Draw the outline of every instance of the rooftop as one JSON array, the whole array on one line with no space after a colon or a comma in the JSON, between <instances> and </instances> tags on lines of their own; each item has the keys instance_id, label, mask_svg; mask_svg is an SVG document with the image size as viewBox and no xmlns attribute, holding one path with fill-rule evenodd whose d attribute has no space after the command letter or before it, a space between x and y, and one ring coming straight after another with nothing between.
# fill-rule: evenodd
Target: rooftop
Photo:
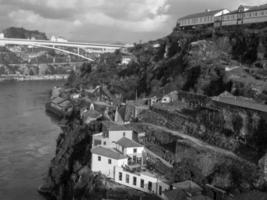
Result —
<instances>
[{"instance_id":1,"label":"rooftop","mask_svg":"<svg viewBox=\"0 0 267 200\"><path fill-rule=\"evenodd\" d=\"M216 10L206 11L198 13L188 15L181 18L179 20L187 19L196 18L203 17L207 16L214 15L223 10L225 9L218 9Z\"/></svg>"},{"instance_id":2,"label":"rooftop","mask_svg":"<svg viewBox=\"0 0 267 200\"><path fill-rule=\"evenodd\" d=\"M185 181L176 183L173 184L173 187L177 188L175 189L189 190L187 191L191 190L195 192L196 191L200 191L198 192L202 191L202 189L199 185L192 181L188 180Z\"/></svg>"},{"instance_id":3,"label":"rooftop","mask_svg":"<svg viewBox=\"0 0 267 200\"><path fill-rule=\"evenodd\" d=\"M130 131L131 129L126 127L126 126L119 124L109 121L103 121L102 123L104 127L105 127L110 131L125 131L123 130L127 131Z\"/></svg>"},{"instance_id":4,"label":"rooftop","mask_svg":"<svg viewBox=\"0 0 267 200\"><path fill-rule=\"evenodd\" d=\"M240 96L234 96L231 94L227 92L225 92L216 97L212 97L212 100L215 101L231 105L236 106L242 107L245 108L262 112L266 112L267 114L267 105L263 104L261 104L257 102L252 99Z\"/></svg>"},{"instance_id":5,"label":"rooftop","mask_svg":"<svg viewBox=\"0 0 267 200\"><path fill-rule=\"evenodd\" d=\"M247 10L242 11L245 12L250 12L255 11L266 10L267 8L267 4L262 4L264 5L254 6L247 6L243 5L239 6L242 7L246 9ZM240 12L238 8L237 10L235 10L224 15L229 15L233 14L238 13Z\"/></svg>"},{"instance_id":6,"label":"rooftop","mask_svg":"<svg viewBox=\"0 0 267 200\"><path fill-rule=\"evenodd\" d=\"M101 147L96 147L91 150L91 153L94 154L100 155L103 156L117 160L125 159L128 158L128 157L120 153L113 149L106 148L99 146Z\"/></svg>"},{"instance_id":7,"label":"rooftop","mask_svg":"<svg viewBox=\"0 0 267 200\"><path fill-rule=\"evenodd\" d=\"M129 148L134 147L143 147L142 145L136 142L125 137L122 138L115 143L118 144L123 147Z\"/></svg>"},{"instance_id":8,"label":"rooftop","mask_svg":"<svg viewBox=\"0 0 267 200\"><path fill-rule=\"evenodd\" d=\"M52 102L56 104L62 103L62 102L66 100L60 97L55 97L57 98L52 99Z\"/></svg>"},{"instance_id":9,"label":"rooftop","mask_svg":"<svg viewBox=\"0 0 267 200\"><path fill-rule=\"evenodd\" d=\"M86 118L90 117L91 118L98 118L102 116L101 113L97 112L99 111L93 110L89 110L83 114L83 117Z\"/></svg>"}]
</instances>

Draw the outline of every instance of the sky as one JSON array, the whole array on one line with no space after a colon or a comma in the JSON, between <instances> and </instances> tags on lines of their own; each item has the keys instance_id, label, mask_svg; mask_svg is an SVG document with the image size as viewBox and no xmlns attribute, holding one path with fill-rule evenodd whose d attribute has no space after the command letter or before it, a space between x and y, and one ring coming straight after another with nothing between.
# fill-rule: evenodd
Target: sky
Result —
<instances>
[{"instance_id":1,"label":"sky","mask_svg":"<svg viewBox=\"0 0 267 200\"><path fill-rule=\"evenodd\" d=\"M267 0L175 0L0 0L0 31L11 26L22 27L32 30L38 30L45 33L49 36L55 35L63 37L71 41L104 42L120 42L129 43L152 40L168 35L174 27L178 18L188 14L204 11L206 9L210 9L227 8L231 10L235 9L240 5L258 5L267 3Z\"/></svg>"}]
</instances>

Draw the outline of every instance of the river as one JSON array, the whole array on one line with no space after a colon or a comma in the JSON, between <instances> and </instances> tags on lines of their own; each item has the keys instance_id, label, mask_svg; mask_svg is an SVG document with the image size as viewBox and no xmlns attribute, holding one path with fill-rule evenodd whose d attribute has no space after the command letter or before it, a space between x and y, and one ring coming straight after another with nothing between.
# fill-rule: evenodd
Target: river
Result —
<instances>
[{"instance_id":1,"label":"river","mask_svg":"<svg viewBox=\"0 0 267 200\"><path fill-rule=\"evenodd\" d=\"M51 158L54 156L56 144L56 139L61 130L52 119L46 115L44 107L49 98L48 93L51 88L56 85L62 85L62 82L58 81L26 81L24 82L1 82L0 85L0 200L43 200L43 197L37 193L37 188L41 183L43 178L47 172Z\"/></svg>"}]
</instances>

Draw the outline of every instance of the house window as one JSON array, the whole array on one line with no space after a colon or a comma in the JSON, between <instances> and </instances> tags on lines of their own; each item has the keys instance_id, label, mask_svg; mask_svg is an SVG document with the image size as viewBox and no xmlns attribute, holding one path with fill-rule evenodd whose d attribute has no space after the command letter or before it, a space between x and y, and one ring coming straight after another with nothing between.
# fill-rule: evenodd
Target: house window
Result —
<instances>
[{"instance_id":1,"label":"house window","mask_svg":"<svg viewBox=\"0 0 267 200\"><path fill-rule=\"evenodd\" d=\"M144 188L144 180L142 178L140 181L140 187L143 188Z\"/></svg>"},{"instance_id":2,"label":"house window","mask_svg":"<svg viewBox=\"0 0 267 200\"><path fill-rule=\"evenodd\" d=\"M106 141L105 142L104 140L103 145L106 145Z\"/></svg>"},{"instance_id":3,"label":"house window","mask_svg":"<svg viewBox=\"0 0 267 200\"><path fill-rule=\"evenodd\" d=\"M151 191L152 189L152 182L149 181L148 184L148 190Z\"/></svg>"},{"instance_id":4,"label":"house window","mask_svg":"<svg viewBox=\"0 0 267 200\"><path fill-rule=\"evenodd\" d=\"M162 195L162 186L159 186L159 195Z\"/></svg>"},{"instance_id":5,"label":"house window","mask_svg":"<svg viewBox=\"0 0 267 200\"><path fill-rule=\"evenodd\" d=\"M135 147L133 150L134 153L137 153L137 149Z\"/></svg>"},{"instance_id":6,"label":"house window","mask_svg":"<svg viewBox=\"0 0 267 200\"><path fill-rule=\"evenodd\" d=\"M255 12L255 16L259 15L257 14L259 13Z\"/></svg>"},{"instance_id":7,"label":"house window","mask_svg":"<svg viewBox=\"0 0 267 200\"><path fill-rule=\"evenodd\" d=\"M119 172L119 180L122 181L122 172Z\"/></svg>"},{"instance_id":8,"label":"house window","mask_svg":"<svg viewBox=\"0 0 267 200\"><path fill-rule=\"evenodd\" d=\"M133 185L136 185L137 179L136 177L133 177Z\"/></svg>"},{"instance_id":9,"label":"house window","mask_svg":"<svg viewBox=\"0 0 267 200\"><path fill-rule=\"evenodd\" d=\"M124 131L123 133L123 137L125 137L126 133Z\"/></svg>"},{"instance_id":10,"label":"house window","mask_svg":"<svg viewBox=\"0 0 267 200\"><path fill-rule=\"evenodd\" d=\"M98 161L101 161L101 156L98 156Z\"/></svg>"},{"instance_id":11,"label":"house window","mask_svg":"<svg viewBox=\"0 0 267 200\"><path fill-rule=\"evenodd\" d=\"M112 160L110 159L108 159L108 164L112 164Z\"/></svg>"},{"instance_id":12,"label":"house window","mask_svg":"<svg viewBox=\"0 0 267 200\"><path fill-rule=\"evenodd\" d=\"M126 183L129 183L129 178L130 180L129 175L129 174L126 174Z\"/></svg>"}]
</instances>

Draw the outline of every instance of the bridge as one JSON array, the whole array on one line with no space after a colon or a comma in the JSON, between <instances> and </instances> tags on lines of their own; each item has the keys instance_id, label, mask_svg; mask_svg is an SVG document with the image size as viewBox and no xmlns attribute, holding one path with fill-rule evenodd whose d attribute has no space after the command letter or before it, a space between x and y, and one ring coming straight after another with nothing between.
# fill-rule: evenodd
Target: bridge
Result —
<instances>
[{"instance_id":1,"label":"bridge","mask_svg":"<svg viewBox=\"0 0 267 200\"><path fill-rule=\"evenodd\" d=\"M63 42L46 40L32 40L28 39L8 38L0 38L0 46L11 45L23 45L31 47L38 47L52 49L68 54L72 55L77 56L84 59L89 61L93 61L94 60L90 58L90 54L94 53L95 54L111 53L119 49L130 47L130 45L109 44L93 43L74 42L64 41ZM72 50L69 49L71 48Z\"/></svg>"}]
</instances>

